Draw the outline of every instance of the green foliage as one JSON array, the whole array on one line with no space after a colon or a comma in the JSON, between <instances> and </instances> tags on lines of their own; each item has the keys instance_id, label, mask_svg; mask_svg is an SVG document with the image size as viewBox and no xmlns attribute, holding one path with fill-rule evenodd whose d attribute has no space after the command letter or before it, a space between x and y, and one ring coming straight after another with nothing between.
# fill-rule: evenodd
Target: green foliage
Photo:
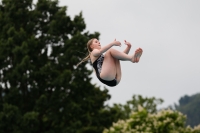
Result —
<instances>
[{"instance_id":1,"label":"green foliage","mask_svg":"<svg viewBox=\"0 0 200 133\"><path fill-rule=\"evenodd\" d=\"M193 129L190 127L186 127L184 126L185 122L186 116L185 116L179 112L170 110L162 110L157 113L150 113L145 109L140 106L138 108L138 111L132 112L132 113L128 119L124 120L120 120L112 125L113 126L108 129L105 129L103 133L149 133L200 133L200 125L196 127Z\"/></svg>"},{"instance_id":2,"label":"green foliage","mask_svg":"<svg viewBox=\"0 0 200 133\"><path fill-rule=\"evenodd\" d=\"M92 34L85 30L86 26L81 12L72 19L66 13L67 7L58 7L58 0L38 0L35 6L32 0L2 0L0 7L0 62L0 133L37 133L41 132L46 133L82 133L87 132L98 133L102 132L103 128L111 125L112 120L110 112L103 110L104 106L104 102L110 98L106 89L102 90L91 83L90 75L92 71L85 66L86 62L81 65L75 70L75 65L85 56L76 51L87 53L86 43L90 38L99 38L99 33L96 32ZM103 119L106 115L107 119Z\"/></svg>"},{"instance_id":3,"label":"green foliage","mask_svg":"<svg viewBox=\"0 0 200 133\"><path fill-rule=\"evenodd\" d=\"M187 125L189 125L193 127L199 124L200 124L200 107L199 109L200 105L200 94L194 94L196 95L188 96L186 95L180 98L179 103L179 105L175 105L175 109L181 112L187 116L186 126Z\"/></svg>"},{"instance_id":4,"label":"green foliage","mask_svg":"<svg viewBox=\"0 0 200 133\"><path fill-rule=\"evenodd\" d=\"M163 103L163 100L159 98L158 99L154 97L149 97L151 98L145 97L145 98L140 95L133 95L132 99L128 101L127 102L125 105L119 104L114 104L113 107L108 107L107 109L115 115L114 120L115 121L117 121L119 119L124 119L122 120L129 118L131 114L132 111L138 111L138 105L140 105L146 109L149 113L153 113L157 112L157 107L158 105Z\"/></svg>"}]
</instances>

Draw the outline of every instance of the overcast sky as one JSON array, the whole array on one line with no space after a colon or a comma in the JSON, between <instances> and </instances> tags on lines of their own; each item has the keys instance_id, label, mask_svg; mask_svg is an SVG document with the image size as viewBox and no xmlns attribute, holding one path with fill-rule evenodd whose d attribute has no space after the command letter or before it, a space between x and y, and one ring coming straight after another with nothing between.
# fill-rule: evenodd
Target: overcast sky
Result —
<instances>
[{"instance_id":1,"label":"overcast sky","mask_svg":"<svg viewBox=\"0 0 200 133\"><path fill-rule=\"evenodd\" d=\"M121 61L122 79L119 85L115 87L107 87L112 98L107 103L111 105L114 103L120 103L124 104L126 101L131 99L134 94L139 94L145 97L151 97L162 98L164 102L161 107L166 107L178 102L179 98L182 96L195 94L200 92L200 7L200 0L129 0L60 0L60 6L68 6L67 14L73 17L82 11L86 24L86 29L92 33L96 31L100 32L100 41L103 46L113 41L115 38L123 43L123 42L124 38L132 44L131 54L139 47L143 48L143 54L139 63L137 65L130 62ZM94 73L92 75L93 79L91 83L95 83L103 88L104 86L96 77ZM123 51L126 47L124 43L122 47L112 47L114 48Z\"/></svg>"}]
</instances>

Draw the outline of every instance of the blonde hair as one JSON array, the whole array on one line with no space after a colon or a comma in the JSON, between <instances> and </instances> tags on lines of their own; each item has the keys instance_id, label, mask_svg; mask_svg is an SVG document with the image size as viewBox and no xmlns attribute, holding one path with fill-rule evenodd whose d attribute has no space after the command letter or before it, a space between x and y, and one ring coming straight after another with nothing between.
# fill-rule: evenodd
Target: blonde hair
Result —
<instances>
[{"instance_id":1,"label":"blonde hair","mask_svg":"<svg viewBox=\"0 0 200 133\"><path fill-rule=\"evenodd\" d=\"M93 42L93 40L96 38L94 38L90 39L87 43L87 47L89 54L80 62L75 66L77 67L82 63L90 59L90 53L91 53L93 49L90 47Z\"/></svg>"}]
</instances>

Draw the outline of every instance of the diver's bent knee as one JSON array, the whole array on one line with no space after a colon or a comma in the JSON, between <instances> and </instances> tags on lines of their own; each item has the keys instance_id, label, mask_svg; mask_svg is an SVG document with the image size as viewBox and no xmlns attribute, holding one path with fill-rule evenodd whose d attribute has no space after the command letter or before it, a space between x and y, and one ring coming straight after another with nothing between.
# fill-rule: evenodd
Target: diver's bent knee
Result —
<instances>
[{"instance_id":1,"label":"diver's bent knee","mask_svg":"<svg viewBox=\"0 0 200 133\"><path fill-rule=\"evenodd\" d=\"M105 56L110 56L112 53L113 49L110 49L106 51Z\"/></svg>"},{"instance_id":2,"label":"diver's bent knee","mask_svg":"<svg viewBox=\"0 0 200 133\"><path fill-rule=\"evenodd\" d=\"M113 48L112 48L108 50L110 51L109 52L117 51Z\"/></svg>"}]
</instances>

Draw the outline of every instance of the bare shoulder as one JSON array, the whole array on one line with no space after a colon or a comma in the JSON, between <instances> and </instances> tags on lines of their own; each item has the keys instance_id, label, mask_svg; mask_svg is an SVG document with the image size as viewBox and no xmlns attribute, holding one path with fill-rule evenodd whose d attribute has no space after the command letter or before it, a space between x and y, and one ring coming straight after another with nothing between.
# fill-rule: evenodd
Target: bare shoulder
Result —
<instances>
[{"instance_id":1,"label":"bare shoulder","mask_svg":"<svg viewBox=\"0 0 200 133\"><path fill-rule=\"evenodd\" d=\"M94 49L91 53L93 56L98 57L101 53L99 49Z\"/></svg>"},{"instance_id":2,"label":"bare shoulder","mask_svg":"<svg viewBox=\"0 0 200 133\"><path fill-rule=\"evenodd\" d=\"M100 55L100 51L97 49L95 49L91 52L90 57L92 64Z\"/></svg>"}]
</instances>

